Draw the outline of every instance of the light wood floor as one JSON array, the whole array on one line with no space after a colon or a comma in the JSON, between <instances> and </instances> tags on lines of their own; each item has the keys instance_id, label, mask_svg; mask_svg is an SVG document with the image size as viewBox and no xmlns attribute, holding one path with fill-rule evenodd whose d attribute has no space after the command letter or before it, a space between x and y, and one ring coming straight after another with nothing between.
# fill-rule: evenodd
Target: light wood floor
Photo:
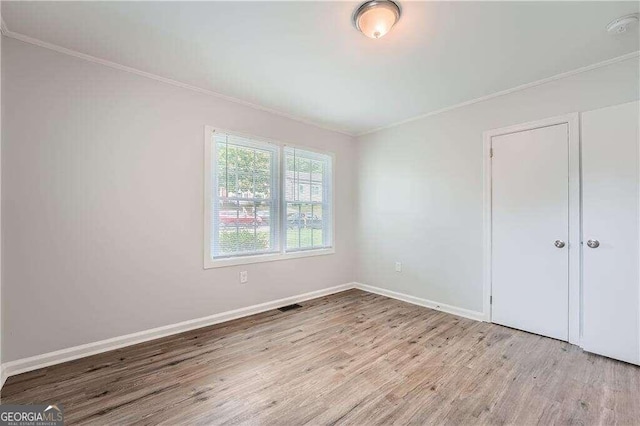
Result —
<instances>
[{"instance_id":1,"label":"light wood floor","mask_svg":"<svg viewBox=\"0 0 640 426\"><path fill-rule=\"evenodd\" d=\"M278 425L319 424L555 424L640 424L640 368L594 355L566 343L491 324L473 321L356 290L352 290L302 303L303 308L282 313L277 310L11 377L2 389L2 403L62 403L67 424L235 424L240 423Z\"/></svg>"}]
</instances>

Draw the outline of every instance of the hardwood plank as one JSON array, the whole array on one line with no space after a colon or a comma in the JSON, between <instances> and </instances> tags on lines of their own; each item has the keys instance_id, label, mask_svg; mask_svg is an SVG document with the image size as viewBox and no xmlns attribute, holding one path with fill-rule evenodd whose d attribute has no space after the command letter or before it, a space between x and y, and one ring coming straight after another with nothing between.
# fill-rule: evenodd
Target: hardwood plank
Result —
<instances>
[{"instance_id":1,"label":"hardwood plank","mask_svg":"<svg viewBox=\"0 0 640 426\"><path fill-rule=\"evenodd\" d=\"M60 403L64 406L67 424L271 424L276 425L369 424L640 424L640 367L586 353L567 343L495 325L477 322L357 290L352 290L302 303L302 308L285 312L276 310L41 369L9 378L1 393L2 404Z\"/></svg>"}]
</instances>

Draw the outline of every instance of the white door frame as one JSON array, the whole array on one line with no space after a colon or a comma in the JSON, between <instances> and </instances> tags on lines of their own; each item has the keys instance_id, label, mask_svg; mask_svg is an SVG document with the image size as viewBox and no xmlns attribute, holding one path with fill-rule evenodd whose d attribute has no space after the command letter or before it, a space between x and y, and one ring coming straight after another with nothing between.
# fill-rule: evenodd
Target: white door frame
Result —
<instances>
[{"instance_id":1,"label":"white door frame","mask_svg":"<svg viewBox=\"0 0 640 426\"><path fill-rule=\"evenodd\" d=\"M483 193L484 213L483 235L484 239L483 268L483 309L485 321L491 322L492 269L492 166L491 153L492 139L498 136L562 124L567 124L568 128L569 158L569 197L569 239L568 243L569 257L569 343L580 345L581 327L580 315L581 309L581 247L580 186L580 155L579 116L578 112L565 115L487 131L483 133L483 161L484 189Z\"/></svg>"}]
</instances>

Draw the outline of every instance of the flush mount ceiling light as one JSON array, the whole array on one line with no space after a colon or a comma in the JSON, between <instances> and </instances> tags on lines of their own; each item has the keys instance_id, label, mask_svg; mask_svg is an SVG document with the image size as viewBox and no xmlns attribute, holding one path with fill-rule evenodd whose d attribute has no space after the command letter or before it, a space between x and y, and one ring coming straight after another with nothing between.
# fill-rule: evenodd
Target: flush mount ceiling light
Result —
<instances>
[{"instance_id":1,"label":"flush mount ceiling light","mask_svg":"<svg viewBox=\"0 0 640 426\"><path fill-rule=\"evenodd\" d=\"M638 14L630 14L632 15L627 15L619 18L609 23L607 27L607 31L611 33L618 34L625 33L628 29L630 27L638 24L639 19Z\"/></svg>"},{"instance_id":2,"label":"flush mount ceiling light","mask_svg":"<svg viewBox=\"0 0 640 426\"><path fill-rule=\"evenodd\" d=\"M377 39L385 35L400 18L401 12L398 4L390 0L371 0L364 3L357 8L353 16L353 22L356 28L368 37Z\"/></svg>"}]
</instances>

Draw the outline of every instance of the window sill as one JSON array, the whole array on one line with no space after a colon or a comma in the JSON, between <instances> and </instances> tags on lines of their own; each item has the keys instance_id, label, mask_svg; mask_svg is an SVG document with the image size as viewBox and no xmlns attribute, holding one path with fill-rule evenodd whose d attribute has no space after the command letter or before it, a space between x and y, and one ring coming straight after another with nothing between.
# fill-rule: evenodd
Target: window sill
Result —
<instances>
[{"instance_id":1,"label":"window sill","mask_svg":"<svg viewBox=\"0 0 640 426\"><path fill-rule=\"evenodd\" d=\"M335 248L326 248L324 249L318 249L298 251L297 252L279 253L228 258L215 260L211 259L205 259L204 265L204 269L216 268L250 264L257 263L268 262L292 259L335 254Z\"/></svg>"}]
</instances>

